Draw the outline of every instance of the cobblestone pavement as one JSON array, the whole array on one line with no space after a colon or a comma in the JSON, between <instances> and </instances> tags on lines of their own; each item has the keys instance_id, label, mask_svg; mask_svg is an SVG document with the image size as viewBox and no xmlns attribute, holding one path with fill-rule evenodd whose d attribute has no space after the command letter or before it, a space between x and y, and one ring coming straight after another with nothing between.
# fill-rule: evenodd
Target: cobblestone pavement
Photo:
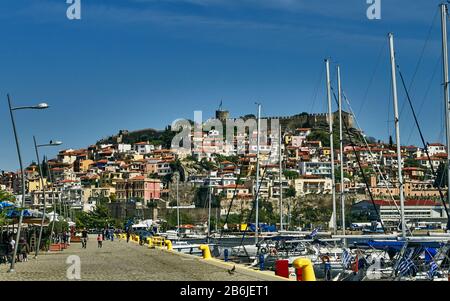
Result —
<instances>
[{"instance_id":1,"label":"cobblestone pavement","mask_svg":"<svg viewBox=\"0 0 450 301\"><path fill-rule=\"evenodd\" d=\"M87 249L82 249L80 243L74 243L67 249L61 252L41 253L37 259L33 259L31 253L28 262L16 262L16 273L7 273L8 266L3 263L0 267L0 281L9 280L67 280L66 273L69 266L66 262L69 255L79 255L81 262L81 280L160 280L171 281L222 280L227 281L260 280L257 274L253 275L243 274L237 271L231 275L226 269L174 254L141 246L134 243L116 240L114 242L108 241L103 241L103 248L97 248L95 237L90 237L88 242Z\"/></svg>"}]
</instances>

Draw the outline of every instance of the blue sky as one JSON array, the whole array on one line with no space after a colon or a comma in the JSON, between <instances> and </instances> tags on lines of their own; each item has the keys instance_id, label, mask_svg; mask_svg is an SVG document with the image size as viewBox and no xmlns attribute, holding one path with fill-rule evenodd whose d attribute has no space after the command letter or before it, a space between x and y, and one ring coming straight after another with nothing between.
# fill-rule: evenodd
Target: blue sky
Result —
<instances>
[{"instance_id":1,"label":"blue sky","mask_svg":"<svg viewBox=\"0 0 450 301\"><path fill-rule=\"evenodd\" d=\"M82 0L82 20L71 21L66 18L66 0L5 0L0 3L1 38L0 63L0 170L17 170L18 166L13 136L7 109L6 94L10 93L16 105L32 104L45 99L52 107L45 111L17 111L16 118L25 164L33 161L32 136L36 135L40 143L56 138L64 141L64 148L82 148L121 129L161 128L178 118L193 118L193 110L203 110L206 117L211 116L222 98L224 106L237 116L255 112L255 100L263 103L263 116L291 115L302 112L325 112L326 106L323 59L327 56L341 65L344 89L366 134L385 140L393 130L390 90L390 77L388 61L387 32L395 32L397 57L408 84L414 79L411 92L427 140L432 142L444 139L442 115L443 105L441 86L439 1L425 0L382 0L382 20L371 21L366 18L367 5L365 0ZM402 144L420 143L400 85L400 95ZM58 149L47 149L44 153L52 157Z\"/></svg>"}]
</instances>

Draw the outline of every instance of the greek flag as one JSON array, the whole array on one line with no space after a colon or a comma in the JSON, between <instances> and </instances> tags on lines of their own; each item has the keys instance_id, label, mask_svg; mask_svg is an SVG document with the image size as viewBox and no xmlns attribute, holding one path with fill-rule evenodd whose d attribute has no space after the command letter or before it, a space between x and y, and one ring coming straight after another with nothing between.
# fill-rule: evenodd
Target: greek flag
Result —
<instances>
[{"instance_id":1,"label":"greek flag","mask_svg":"<svg viewBox=\"0 0 450 301\"><path fill-rule=\"evenodd\" d=\"M403 276L407 275L413 272L417 272L418 269L410 258L402 258L400 262L397 267L397 271Z\"/></svg>"},{"instance_id":2,"label":"greek flag","mask_svg":"<svg viewBox=\"0 0 450 301\"><path fill-rule=\"evenodd\" d=\"M430 279L433 279L437 272L439 267L438 266L433 260L430 264L430 269L427 274Z\"/></svg>"},{"instance_id":3,"label":"greek flag","mask_svg":"<svg viewBox=\"0 0 450 301\"><path fill-rule=\"evenodd\" d=\"M319 232L319 228L316 228L311 232L310 237L314 238L318 233Z\"/></svg>"},{"instance_id":4,"label":"greek flag","mask_svg":"<svg viewBox=\"0 0 450 301\"><path fill-rule=\"evenodd\" d=\"M342 263L345 269L346 268L347 268L352 259L351 253L346 249L344 249L342 255Z\"/></svg>"}]
</instances>

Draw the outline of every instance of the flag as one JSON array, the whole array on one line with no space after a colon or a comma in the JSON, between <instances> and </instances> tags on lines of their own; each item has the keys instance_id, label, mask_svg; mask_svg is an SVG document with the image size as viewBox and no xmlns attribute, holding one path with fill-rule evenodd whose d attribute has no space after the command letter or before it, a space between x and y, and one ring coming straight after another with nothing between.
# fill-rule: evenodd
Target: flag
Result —
<instances>
[{"instance_id":1,"label":"flag","mask_svg":"<svg viewBox=\"0 0 450 301\"><path fill-rule=\"evenodd\" d=\"M318 233L319 232L319 228L316 228L311 232L310 237L314 238Z\"/></svg>"},{"instance_id":2,"label":"flag","mask_svg":"<svg viewBox=\"0 0 450 301\"><path fill-rule=\"evenodd\" d=\"M342 255L342 263L345 269L346 268L347 268L352 259L351 253L346 249L344 249Z\"/></svg>"},{"instance_id":3,"label":"flag","mask_svg":"<svg viewBox=\"0 0 450 301\"><path fill-rule=\"evenodd\" d=\"M436 274L436 271L437 273L439 267L438 266L433 260L430 264L430 269L427 274L430 279L433 279Z\"/></svg>"},{"instance_id":4,"label":"flag","mask_svg":"<svg viewBox=\"0 0 450 301\"><path fill-rule=\"evenodd\" d=\"M417 268L411 259L407 258L408 259L403 258L397 267L397 271L403 276L407 275L414 271L417 272L418 269Z\"/></svg>"}]
</instances>

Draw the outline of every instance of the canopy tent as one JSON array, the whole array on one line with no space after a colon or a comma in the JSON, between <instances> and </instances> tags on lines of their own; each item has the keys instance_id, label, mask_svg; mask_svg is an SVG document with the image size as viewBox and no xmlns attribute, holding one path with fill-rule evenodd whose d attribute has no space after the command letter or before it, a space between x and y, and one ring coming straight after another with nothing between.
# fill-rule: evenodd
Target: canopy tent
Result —
<instances>
[{"instance_id":1,"label":"canopy tent","mask_svg":"<svg viewBox=\"0 0 450 301\"><path fill-rule=\"evenodd\" d=\"M22 210L13 209L8 211L7 211L6 215L9 219L10 218L20 217L21 211ZM32 215L31 211L26 209L24 210L23 211L23 216L26 217L31 217Z\"/></svg>"},{"instance_id":2,"label":"canopy tent","mask_svg":"<svg viewBox=\"0 0 450 301\"><path fill-rule=\"evenodd\" d=\"M52 221L53 223L54 218L56 221L61 221L60 216L59 214L52 211L53 212L50 212L46 214L48 217L51 223Z\"/></svg>"},{"instance_id":3,"label":"canopy tent","mask_svg":"<svg viewBox=\"0 0 450 301\"><path fill-rule=\"evenodd\" d=\"M15 205L11 203L4 201L5 202L0 202L0 209L1 211L4 207L5 208L15 207Z\"/></svg>"}]
</instances>

